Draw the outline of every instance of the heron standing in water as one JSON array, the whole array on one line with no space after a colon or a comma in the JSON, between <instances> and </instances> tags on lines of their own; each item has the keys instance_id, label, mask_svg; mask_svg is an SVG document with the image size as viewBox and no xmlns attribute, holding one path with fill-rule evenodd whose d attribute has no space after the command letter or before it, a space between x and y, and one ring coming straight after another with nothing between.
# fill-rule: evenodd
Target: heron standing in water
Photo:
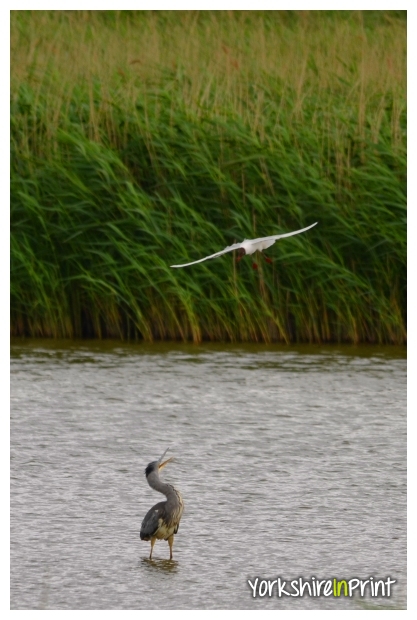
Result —
<instances>
[{"instance_id":1,"label":"heron standing in water","mask_svg":"<svg viewBox=\"0 0 417 620\"><path fill-rule=\"evenodd\" d=\"M153 548L156 540L161 539L167 540L170 548L170 561L173 557L172 547L173 547L174 536L178 531L180 521L183 511L184 505L182 497L179 491L169 484L162 482L159 477L159 471L172 461L172 457L163 462L162 461L169 447L160 458L156 461L149 463L145 470L146 479L150 487L166 496L167 500L158 503L150 509L143 520L141 527L140 536L141 540L151 541L151 549L149 559L152 559Z\"/></svg>"}]
</instances>

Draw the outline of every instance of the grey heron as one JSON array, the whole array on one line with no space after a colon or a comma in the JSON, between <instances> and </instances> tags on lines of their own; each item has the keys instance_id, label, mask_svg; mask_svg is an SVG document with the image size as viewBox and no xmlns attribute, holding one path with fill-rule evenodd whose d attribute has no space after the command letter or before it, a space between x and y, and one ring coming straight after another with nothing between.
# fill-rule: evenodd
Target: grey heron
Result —
<instances>
[{"instance_id":1,"label":"grey heron","mask_svg":"<svg viewBox=\"0 0 417 620\"><path fill-rule=\"evenodd\" d=\"M274 244L278 239L288 237L302 233L308 230L317 224L317 222L307 227L296 231L287 233L249 240L246 239L242 242L233 244L218 252L201 259L186 264L176 265L171 265L172 268L178 268L190 266L222 255L233 250L238 250L238 261L240 261L243 256L253 254L256 250L261 252ZM253 262L253 267L257 270L257 264ZM272 262L270 258L266 257L267 262Z\"/></svg>"},{"instance_id":2,"label":"grey heron","mask_svg":"<svg viewBox=\"0 0 417 620\"><path fill-rule=\"evenodd\" d=\"M167 464L173 460L173 456L162 463L162 461L169 447L160 458L156 461L149 463L145 470L146 479L151 488L165 495L167 499L154 505L147 513L142 522L140 534L141 540L151 541L151 549L149 559L152 559L152 554L154 545L157 539L163 539L168 541L170 552L170 561L173 557L172 547L173 548L174 535L178 532L179 525L184 507L183 499L180 493L173 485L162 482L159 476L159 471L163 469Z\"/></svg>"}]
</instances>

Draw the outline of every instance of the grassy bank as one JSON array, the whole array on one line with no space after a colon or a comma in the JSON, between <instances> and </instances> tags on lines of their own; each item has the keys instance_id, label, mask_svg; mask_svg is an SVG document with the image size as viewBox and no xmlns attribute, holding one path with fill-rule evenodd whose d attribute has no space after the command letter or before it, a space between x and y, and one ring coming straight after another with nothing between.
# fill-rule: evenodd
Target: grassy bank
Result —
<instances>
[{"instance_id":1,"label":"grassy bank","mask_svg":"<svg viewBox=\"0 0 417 620\"><path fill-rule=\"evenodd\" d=\"M11 322L13 335L203 340L328 341L403 343L405 339L406 255L405 20L401 12L17 12L12 12L11 187ZM232 254L181 271L168 266L206 256L237 240L295 230L319 220L319 225L304 235L280 241L269 251L274 265L261 263L254 273L247 258L237 265Z\"/></svg>"}]
</instances>

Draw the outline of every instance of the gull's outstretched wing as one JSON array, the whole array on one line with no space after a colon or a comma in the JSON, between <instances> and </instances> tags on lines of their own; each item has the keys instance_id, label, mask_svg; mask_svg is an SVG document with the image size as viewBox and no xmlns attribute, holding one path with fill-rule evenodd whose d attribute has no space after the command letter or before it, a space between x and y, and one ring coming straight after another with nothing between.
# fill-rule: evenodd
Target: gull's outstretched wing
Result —
<instances>
[{"instance_id":1,"label":"gull's outstretched wing","mask_svg":"<svg viewBox=\"0 0 417 620\"><path fill-rule=\"evenodd\" d=\"M237 243L227 247L223 250L216 253L208 256L204 258L186 264L176 265L171 265L172 268L179 268L188 266L196 264L219 256L231 251L247 246L248 243L255 244L262 241L266 241L271 240L275 241L281 238L288 237L304 232L316 225L319 222L317 222L307 227L296 231L287 233L249 240L245 240L241 243Z\"/></svg>"},{"instance_id":2,"label":"gull's outstretched wing","mask_svg":"<svg viewBox=\"0 0 417 620\"><path fill-rule=\"evenodd\" d=\"M277 240L281 238L288 237L298 234L302 233L317 225L318 222L315 223L305 228L295 231L288 233L276 235L250 240L252 243L256 243L262 241L273 240Z\"/></svg>"},{"instance_id":3,"label":"gull's outstretched wing","mask_svg":"<svg viewBox=\"0 0 417 620\"><path fill-rule=\"evenodd\" d=\"M206 257L190 263L178 265L171 265L172 268L177 268L184 267L199 263L219 256L231 251L238 249L242 247L242 243L237 243L226 247L225 249L214 254L210 255Z\"/></svg>"}]
</instances>

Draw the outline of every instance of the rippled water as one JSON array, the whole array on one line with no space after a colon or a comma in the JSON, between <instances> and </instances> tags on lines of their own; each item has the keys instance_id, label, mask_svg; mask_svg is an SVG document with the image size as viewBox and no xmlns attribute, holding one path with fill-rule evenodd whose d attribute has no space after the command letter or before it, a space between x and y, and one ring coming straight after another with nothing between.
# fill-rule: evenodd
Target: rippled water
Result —
<instances>
[{"instance_id":1,"label":"rippled water","mask_svg":"<svg viewBox=\"0 0 417 620\"><path fill-rule=\"evenodd\" d=\"M36 342L12 346L11 409L11 608L110 609L194 608L294 609L406 607L406 363L404 350L381 348L182 346L64 345ZM164 469L163 478L181 489L186 507L174 545L174 560L170 562L167 542L156 542L153 561L148 561L149 544L138 539L142 518L152 505L164 498L147 486L143 468L172 444L176 462ZM291 580L302 576L306 579L390 577L396 580L390 599L300 598L269 596L253 598L247 579L277 579Z\"/></svg>"}]
</instances>

